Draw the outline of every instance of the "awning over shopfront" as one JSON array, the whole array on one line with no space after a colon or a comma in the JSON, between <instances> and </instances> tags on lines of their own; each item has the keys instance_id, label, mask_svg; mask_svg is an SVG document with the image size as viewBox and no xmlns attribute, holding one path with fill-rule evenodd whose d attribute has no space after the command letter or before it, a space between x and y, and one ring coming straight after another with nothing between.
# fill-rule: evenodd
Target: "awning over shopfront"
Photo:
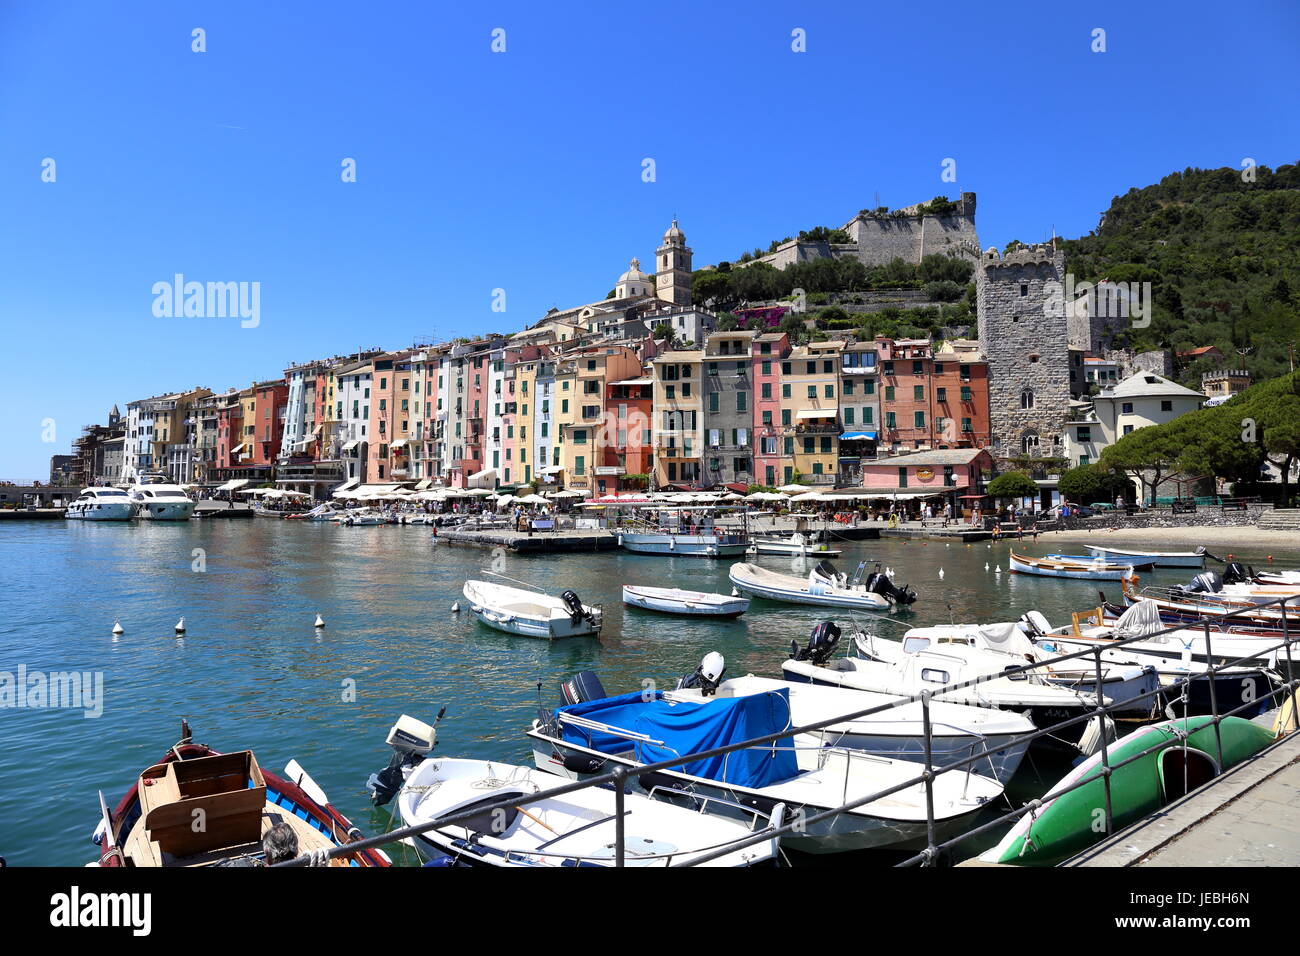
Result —
<instances>
[{"instance_id":1,"label":"awning over shopfront","mask_svg":"<svg viewBox=\"0 0 1300 956\"><path fill-rule=\"evenodd\" d=\"M840 440L874 440L878 437L876 432L870 432L861 431L857 432L845 432L840 435Z\"/></svg>"},{"instance_id":2,"label":"awning over shopfront","mask_svg":"<svg viewBox=\"0 0 1300 956\"><path fill-rule=\"evenodd\" d=\"M797 414L798 419L816 419L835 418L838 413L836 409L802 409Z\"/></svg>"},{"instance_id":3,"label":"awning over shopfront","mask_svg":"<svg viewBox=\"0 0 1300 956\"><path fill-rule=\"evenodd\" d=\"M541 474L546 475L552 475L561 473L564 470L562 466L552 466L541 469Z\"/></svg>"},{"instance_id":4,"label":"awning over shopfront","mask_svg":"<svg viewBox=\"0 0 1300 956\"><path fill-rule=\"evenodd\" d=\"M243 443L233 448L230 453L232 456L236 456L240 455L247 445Z\"/></svg>"},{"instance_id":5,"label":"awning over shopfront","mask_svg":"<svg viewBox=\"0 0 1300 956\"><path fill-rule=\"evenodd\" d=\"M390 448L394 450L403 448L408 444L408 439L402 438L394 441L390 444Z\"/></svg>"},{"instance_id":6,"label":"awning over shopfront","mask_svg":"<svg viewBox=\"0 0 1300 956\"><path fill-rule=\"evenodd\" d=\"M353 450L360 444L360 440L350 440L343 445L341 450L344 452L348 452Z\"/></svg>"},{"instance_id":7,"label":"awning over shopfront","mask_svg":"<svg viewBox=\"0 0 1300 956\"><path fill-rule=\"evenodd\" d=\"M469 476L469 480L485 479L494 477L496 473L496 469L488 468L475 473L474 473Z\"/></svg>"},{"instance_id":8,"label":"awning over shopfront","mask_svg":"<svg viewBox=\"0 0 1300 956\"><path fill-rule=\"evenodd\" d=\"M433 479L429 478L426 478L419 481L415 486L416 490L420 491L428 489L433 483Z\"/></svg>"},{"instance_id":9,"label":"awning over shopfront","mask_svg":"<svg viewBox=\"0 0 1300 956\"><path fill-rule=\"evenodd\" d=\"M250 479L232 479L217 487L215 491L232 491L243 487L249 484Z\"/></svg>"}]
</instances>

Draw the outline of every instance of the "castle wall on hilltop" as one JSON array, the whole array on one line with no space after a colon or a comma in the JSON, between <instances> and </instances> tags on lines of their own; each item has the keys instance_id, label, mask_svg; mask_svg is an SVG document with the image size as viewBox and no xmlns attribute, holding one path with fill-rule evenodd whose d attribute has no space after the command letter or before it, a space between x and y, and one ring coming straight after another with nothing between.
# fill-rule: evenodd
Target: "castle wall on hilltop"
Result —
<instances>
[{"instance_id":1,"label":"castle wall on hilltop","mask_svg":"<svg viewBox=\"0 0 1300 956\"><path fill-rule=\"evenodd\" d=\"M859 215L841 227L853 240L849 243L833 243L823 240L789 240L772 252L750 262L764 262L782 270L793 264L827 258L855 257L869 267L884 265L896 258L915 264L928 254L948 254L965 256L973 260L980 258L980 247L975 224L976 197L974 193L962 193L957 212L950 216L915 215L921 203L898 211L901 215L870 216ZM736 268L752 263L735 263Z\"/></svg>"}]
</instances>

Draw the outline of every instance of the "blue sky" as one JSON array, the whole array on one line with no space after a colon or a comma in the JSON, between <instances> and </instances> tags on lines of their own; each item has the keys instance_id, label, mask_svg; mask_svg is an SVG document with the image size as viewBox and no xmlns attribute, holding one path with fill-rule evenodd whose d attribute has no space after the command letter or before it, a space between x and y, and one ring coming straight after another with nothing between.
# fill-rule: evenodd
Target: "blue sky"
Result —
<instances>
[{"instance_id":1,"label":"blue sky","mask_svg":"<svg viewBox=\"0 0 1300 956\"><path fill-rule=\"evenodd\" d=\"M514 4L177 2L110 4L0 1L0 312L9 359L0 398L0 480L40 477L86 423L102 420L111 404L201 384L215 389L279 375L288 363L369 346L397 348L418 339L522 328L547 310L602 298L635 254L649 270L658 239L675 213L701 266L818 224L839 226L865 205L902 205L968 190L978 193L977 226L984 246L1090 232L1112 196L1188 166L1238 166L1245 156L1271 167L1300 159L1294 68L1300 60L1300 4L1270 1L1237 8L1208 3L1075 5L794 3ZM179 272L188 280L260 282L260 325L248 329L232 318L155 318L152 286ZM940 181L943 159L956 159L956 183ZM506 313L492 312L492 289L506 289ZM356 160L357 182L341 182L343 159ZM1093 29L1106 30L1106 53L1091 52ZM191 51L193 28L206 31L206 53ZM806 31L806 53L792 52L792 30ZM491 52L493 29L505 30L505 53ZM655 160L655 182L641 180L644 158ZM44 159L55 160L55 182L41 181Z\"/></svg>"}]
</instances>

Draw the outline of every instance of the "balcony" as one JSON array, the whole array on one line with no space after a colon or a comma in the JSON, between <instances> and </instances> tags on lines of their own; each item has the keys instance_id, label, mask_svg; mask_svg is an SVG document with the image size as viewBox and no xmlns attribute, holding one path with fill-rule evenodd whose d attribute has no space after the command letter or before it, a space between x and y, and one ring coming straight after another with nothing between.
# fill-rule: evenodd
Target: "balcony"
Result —
<instances>
[{"instance_id":1,"label":"balcony","mask_svg":"<svg viewBox=\"0 0 1300 956\"><path fill-rule=\"evenodd\" d=\"M787 435L837 435L842 431L839 423L801 423L791 426L783 426L783 433Z\"/></svg>"}]
</instances>

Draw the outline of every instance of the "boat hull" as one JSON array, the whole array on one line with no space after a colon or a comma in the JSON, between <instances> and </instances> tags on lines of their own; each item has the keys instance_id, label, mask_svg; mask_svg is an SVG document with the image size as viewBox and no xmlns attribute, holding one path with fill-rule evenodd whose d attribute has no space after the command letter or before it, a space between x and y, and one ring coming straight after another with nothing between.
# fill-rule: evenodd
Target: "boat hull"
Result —
<instances>
[{"instance_id":1,"label":"boat hull","mask_svg":"<svg viewBox=\"0 0 1300 956\"><path fill-rule=\"evenodd\" d=\"M744 555L750 546L748 539L732 535L653 534L624 532L618 535L619 544L623 549L633 553L666 556L714 558L739 557Z\"/></svg>"},{"instance_id":2,"label":"boat hull","mask_svg":"<svg viewBox=\"0 0 1300 956\"><path fill-rule=\"evenodd\" d=\"M1183 794L1183 766L1189 767L1189 790L1259 752L1273 740L1270 732L1248 721L1228 716L1220 725L1218 740L1211 718L1199 717L1144 727L1106 747L1106 759L1113 768L1109 775L1109 794L1115 828L1129 825ZM1020 865L1053 865L1097 843L1106 834L1104 809L1107 805L1107 784L1103 771L1101 751L1067 774L1054 790L1087 780L1082 786L1054 798L1050 793L1040 811L1020 817L999 844L981 857L984 861ZM1186 756L1186 750L1197 751L1197 758ZM1222 758L1220 762L1219 738L1222 742ZM1150 748L1153 752L1137 756Z\"/></svg>"},{"instance_id":3,"label":"boat hull","mask_svg":"<svg viewBox=\"0 0 1300 956\"><path fill-rule=\"evenodd\" d=\"M565 767L565 757L590 758L601 762L602 773L620 765L633 770L628 779L634 790L645 793L647 786L661 786L754 808L768 814L780 801L752 790L672 771L661 771L651 775L637 775L635 761L543 737L531 729L527 734L533 741L534 762L539 769L574 780L584 779L592 775L571 771ZM926 820L899 820L858 812L846 812L807 825L802 831L782 835L780 844L803 852L821 854L883 848L899 850L922 849L927 843ZM968 812L935 821L936 837L958 832L968 820L984 806L972 806ZM796 806L786 805L787 814L801 812L809 817L839 804L833 799L825 806L807 804Z\"/></svg>"},{"instance_id":4,"label":"boat hull","mask_svg":"<svg viewBox=\"0 0 1300 956\"><path fill-rule=\"evenodd\" d=\"M69 520L102 521L129 521L135 517L136 505L129 503L93 503L89 505L78 507L74 505L69 507L65 512L64 517Z\"/></svg>"},{"instance_id":5,"label":"boat hull","mask_svg":"<svg viewBox=\"0 0 1300 956\"><path fill-rule=\"evenodd\" d=\"M842 592L812 593L805 584L799 587L749 576L736 570L740 565L733 565L729 575L732 585L739 591L750 596L776 602L875 611L881 611L890 609L890 602L880 595L864 591L852 594Z\"/></svg>"},{"instance_id":6,"label":"boat hull","mask_svg":"<svg viewBox=\"0 0 1300 956\"><path fill-rule=\"evenodd\" d=\"M1186 553L1168 553L1116 550L1094 545L1084 545L1088 551L1112 563L1123 563L1132 560L1135 568L1139 567L1138 561L1159 567L1185 567L1204 568L1205 558L1204 554Z\"/></svg>"},{"instance_id":7,"label":"boat hull","mask_svg":"<svg viewBox=\"0 0 1300 956\"><path fill-rule=\"evenodd\" d=\"M672 593L672 589L644 589L624 587L622 594L623 603L629 606L660 613L689 616L730 618L740 616L748 609L749 601L743 598L732 598L722 601L708 601L692 600ZM696 598L717 598L717 595L697 595Z\"/></svg>"},{"instance_id":8,"label":"boat hull","mask_svg":"<svg viewBox=\"0 0 1300 956\"><path fill-rule=\"evenodd\" d=\"M194 514L195 506L194 501L182 502L160 502L154 501L140 504L138 513L138 517L145 520L166 521L186 521Z\"/></svg>"},{"instance_id":9,"label":"boat hull","mask_svg":"<svg viewBox=\"0 0 1300 956\"><path fill-rule=\"evenodd\" d=\"M1090 568L1082 564L1077 565L1063 562L1055 562L1039 559L1024 558L1013 553L1009 556L1009 570L1014 573L1052 578L1103 581L1120 581L1132 576L1133 569L1127 566L1120 568L1109 566L1098 568Z\"/></svg>"}]
</instances>

